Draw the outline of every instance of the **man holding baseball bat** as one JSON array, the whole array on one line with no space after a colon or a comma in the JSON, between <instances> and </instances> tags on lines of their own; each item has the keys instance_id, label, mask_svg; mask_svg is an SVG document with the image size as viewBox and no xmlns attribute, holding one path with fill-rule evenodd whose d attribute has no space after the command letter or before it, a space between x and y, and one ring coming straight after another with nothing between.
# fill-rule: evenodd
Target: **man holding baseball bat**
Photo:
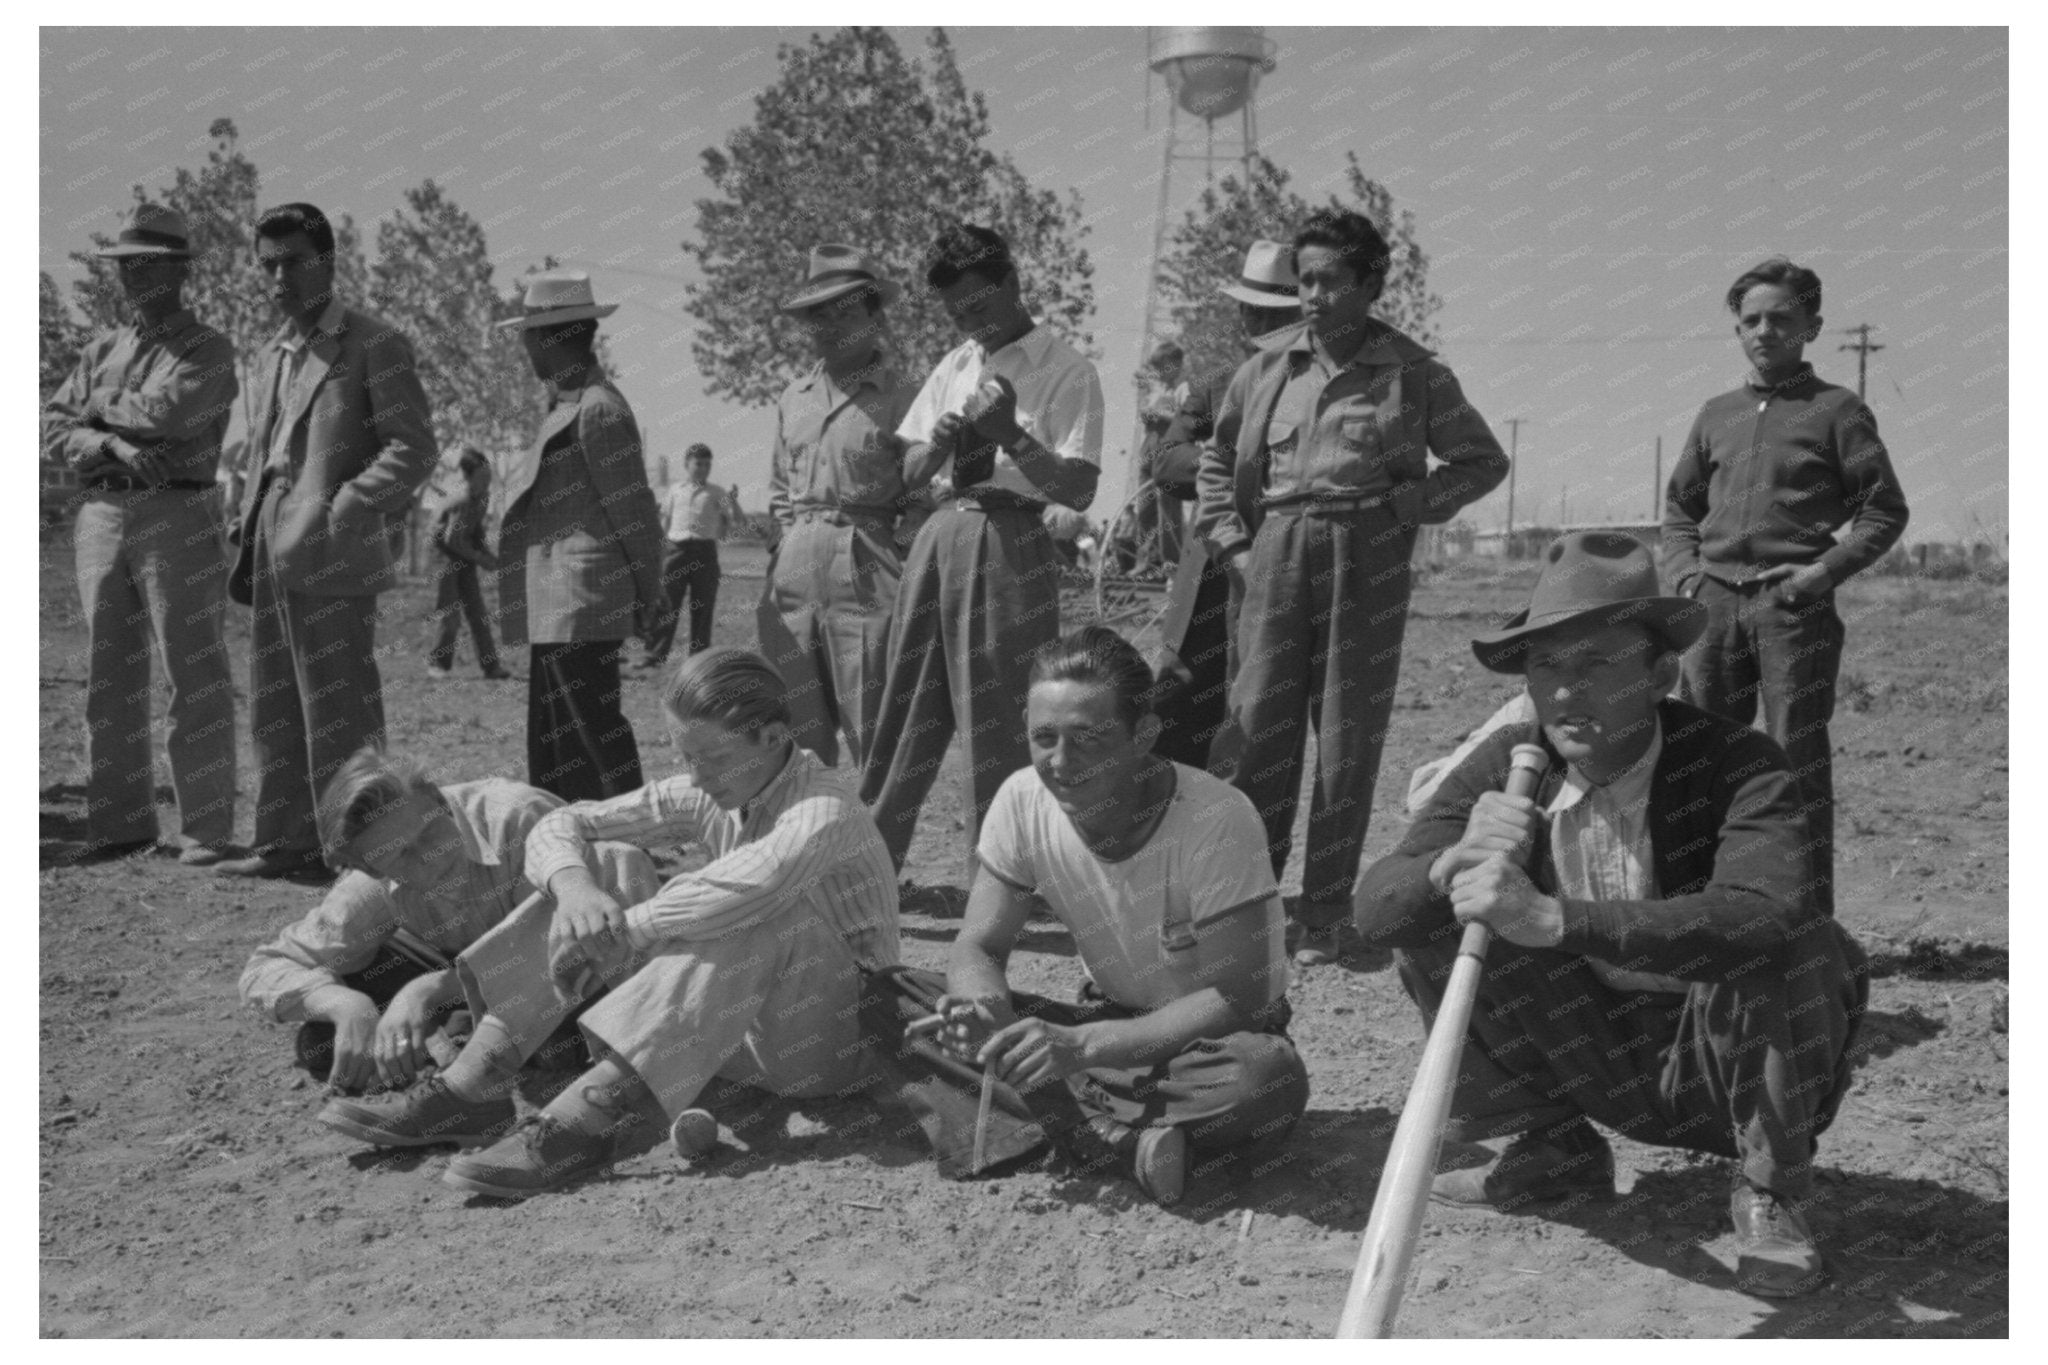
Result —
<instances>
[{"instance_id":1,"label":"man holding baseball bat","mask_svg":"<svg viewBox=\"0 0 2048 1365\"><path fill-rule=\"evenodd\" d=\"M1549 548L1528 610L1473 645L1487 669L1524 676L1537 720L1501 726L1451 772L1395 850L1360 877L1355 921L1370 946L1394 947L1405 987L1433 1019L1466 923L1486 922L1497 936L1484 966L1446 1132L1461 1141L1515 1137L1491 1165L1438 1175L1430 1192L1439 1202L1515 1210L1539 1203L1611 1197L1613 1153L1590 1119L1638 1140L1736 1158L1732 1205L1740 1288L1769 1297L1806 1293L1823 1279L1822 1258L1805 1218L1817 1138L1833 1119L1850 1078L1849 1051L1868 996L1864 954L1814 898L1797 780L1770 738L1669 697L1682 653L1705 628L1703 606L1660 594L1649 550L1619 532L1567 534ZM1500 791L1513 745L1540 742L1554 761L1533 800Z\"/></svg>"}]
</instances>

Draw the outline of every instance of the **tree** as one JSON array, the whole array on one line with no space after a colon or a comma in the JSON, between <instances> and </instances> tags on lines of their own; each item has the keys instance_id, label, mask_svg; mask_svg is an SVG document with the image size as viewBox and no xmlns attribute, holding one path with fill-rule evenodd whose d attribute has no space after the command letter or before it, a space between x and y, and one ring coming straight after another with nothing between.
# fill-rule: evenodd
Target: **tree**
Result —
<instances>
[{"instance_id":1,"label":"tree","mask_svg":"<svg viewBox=\"0 0 2048 1365\"><path fill-rule=\"evenodd\" d=\"M842 240L871 253L907 291L889 317L895 348L908 374L921 375L958 340L937 299L921 286L921 254L944 221L955 217L993 228L1010 243L1035 312L1078 348L1093 349L1084 324L1093 308L1092 265L1079 240L1086 234L1077 194L1036 189L1012 162L984 147L990 124L983 96L966 88L943 30L934 30L928 41L929 63L905 59L894 39L879 28L851 28L778 49L782 78L757 97L754 122L702 154L707 174L720 197L698 200L696 237L681 244L701 268L702 282L686 288L687 307L701 325L691 349L712 393L764 406L810 361L802 333L775 308L792 291L813 244Z\"/></svg>"},{"instance_id":2,"label":"tree","mask_svg":"<svg viewBox=\"0 0 2048 1365\"><path fill-rule=\"evenodd\" d=\"M1197 204L1173 230L1159 268L1159 287L1177 328L1190 374L1235 364L1240 356L1236 304L1217 292L1239 278L1248 244L1260 237L1284 242L1317 207L1288 188L1289 173L1262 156L1254 159L1249 186L1233 175L1205 188ZM1435 341L1434 317L1443 301L1427 287L1428 256L1417 243L1413 213L1395 210L1389 190L1366 176L1353 152L1347 155L1345 197L1331 195L1328 205L1364 213L1388 239L1393 257L1384 290L1374 310L1376 316L1427 345Z\"/></svg>"},{"instance_id":3,"label":"tree","mask_svg":"<svg viewBox=\"0 0 2048 1365\"><path fill-rule=\"evenodd\" d=\"M445 452L469 441L490 452L503 452L528 440L539 417L540 392L516 333L491 325L519 311L517 303L498 294L482 227L429 179L405 193L402 209L377 226L377 261L368 274L370 306L414 341L421 379L433 408L436 436Z\"/></svg>"},{"instance_id":4,"label":"tree","mask_svg":"<svg viewBox=\"0 0 2048 1365\"><path fill-rule=\"evenodd\" d=\"M39 398L46 401L76 367L87 334L68 308L54 280L47 272L39 271Z\"/></svg>"}]
</instances>

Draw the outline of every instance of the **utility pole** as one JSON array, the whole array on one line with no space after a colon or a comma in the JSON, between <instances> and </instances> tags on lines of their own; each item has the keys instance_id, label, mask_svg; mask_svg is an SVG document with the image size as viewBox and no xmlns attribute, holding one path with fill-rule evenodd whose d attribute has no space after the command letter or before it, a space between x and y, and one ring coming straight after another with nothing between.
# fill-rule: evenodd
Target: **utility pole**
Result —
<instances>
[{"instance_id":1,"label":"utility pole","mask_svg":"<svg viewBox=\"0 0 2048 1365\"><path fill-rule=\"evenodd\" d=\"M1865 323L1854 327L1843 329L1845 334L1858 336L1857 342L1840 346L1838 350L1858 352L1858 394L1860 400L1865 396L1867 355L1886 348L1881 344L1871 343L1868 337L1873 325Z\"/></svg>"},{"instance_id":2,"label":"utility pole","mask_svg":"<svg viewBox=\"0 0 2048 1365\"><path fill-rule=\"evenodd\" d=\"M1504 419L1511 428L1511 451L1507 487L1507 510L1504 554L1511 555L1514 526L1515 488L1519 429L1525 419L1518 417Z\"/></svg>"},{"instance_id":3,"label":"utility pole","mask_svg":"<svg viewBox=\"0 0 2048 1365\"><path fill-rule=\"evenodd\" d=\"M1653 491L1651 513L1651 521L1656 522L1661 521L1662 507L1661 444L1661 433L1655 439L1655 459L1653 479Z\"/></svg>"}]
</instances>

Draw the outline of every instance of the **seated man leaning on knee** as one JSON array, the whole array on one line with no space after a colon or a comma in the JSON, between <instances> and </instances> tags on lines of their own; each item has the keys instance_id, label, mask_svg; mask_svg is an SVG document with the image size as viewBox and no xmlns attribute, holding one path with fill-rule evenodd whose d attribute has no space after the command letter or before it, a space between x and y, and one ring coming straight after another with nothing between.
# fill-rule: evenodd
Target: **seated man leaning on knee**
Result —
<instances>
[{"instance_id":1,"label":"seated man leaning on knee","mask_svg":"<svg viewBox=\"0 0 2048 1365\"><path fill-rule=\"evenodd\" d=\"M1770 738L1668 697L1684 649L1700 636L1705 610L1688 599L1661 596L1648 549L1618 532L1568 534L1549 547L1527 611L1473 645L1487 669L1524 676L1536 720L1501 726L1450 773L1395 850L1365 872L1356 891L1356 922L1369 943L1395 948L1403 983L1428 1018L1435 1015L1465 922L1484 921L1495 931L1465 1045L1448 1134L1467 1141L1514 1136L1491 1165L1438 1175L1431 1193L1442 1202L1507 1209L1613 1195L1614 1156L1592 1120L1639 1141L1735 1158L1732 1198L1740 1288L1770 1297L1803 1293L1821 1282L1823 1262L1803 1213L1812 1196L1816 1139L1832 1122L1850 1078L1849 1051L1868 995L1863 952L1815 900L1797 782ZM1540 742L1554 765L1533 800L1502 792L1513 746Z\"/></svg>"},{"instance_id":2,"label":"seated man leaning on knee","mask_svg":"<svg viewBox=\"0 0 2048 1365\"><path fill-rule=\"evenodd\" d=\"M253 954L240 979L243 1000L278 1022L300 1021L299 1060L341 1090L408 1085L430 1058L428 1043L443 1017L466 1000L457 958L537 893L525 867L526 837L542 817L563 803L549 792L501 778L438 786L420 766L370 744L349 758L322 790L315 821L327 861L344 871L317 906ZM608 844L592 852L591 872L617 894L639 900L660 886L652 863L637 849Z\"/></svg>"},{"instance_id":3,"label":"seated man leaning on knee","mask_svg":"<svg viewBox=\"0 0 2048 1365\"><path fill-rule=\"evenodd\" d=\"M786 690L768 661L746 650L714 649L695 655L676 672L663 696L686 773L612 799L565 806L538 822L527 842L527 866L556 902L518 915L464 957L466 977L491 982L498 999L436 1093L366 1117L360 1136L383 1145L412 1145L511 1125L510 1080L523 1053L547 1035L541 1024L552 1004L610 990L579 1022L598 1061L524 1126L486 1149L457 1155L443 1179L458 1189L516 1199L559 1187L610 1164L640 1122L657 1114L697 1142L715 1134L715 1120L693 1104L714 1076L793 1096L826 1095L851 1087L864 1073L858 1014L860 968L890 967L898 960L897 885L886 847L866 810L835 774L790 739ZM712 861L641 895L623 896L590 873L588 852L599 839L650 847L702 844Z\"/></svg>"}]
</instances>

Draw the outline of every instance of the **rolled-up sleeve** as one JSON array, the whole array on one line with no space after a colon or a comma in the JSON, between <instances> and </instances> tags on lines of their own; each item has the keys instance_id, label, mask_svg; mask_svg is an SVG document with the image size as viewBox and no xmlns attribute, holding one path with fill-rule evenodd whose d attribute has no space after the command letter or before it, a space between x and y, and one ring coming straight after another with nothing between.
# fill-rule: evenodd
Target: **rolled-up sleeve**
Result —
<instances>
[{"instance_id":1,"label":"rolled-up sleeve","mask_svg":"<svg viewBox=\"0 0 2048 1365\"><path fill-rule=\"evenodd\" d=\"M400 911L385 882L357 870L344 873L314 910L253 953L240 978L242 1001L274 1020L285 1022L305 1019L304 997L320 987L340 984L343 977L368 967L379 948L401 925Z\"/></svg>"},{"instance_id":2,"label":"rolled-up sleeve","mask_svg":"<svg viewBox=\"0 0 2048 1365\"><path fill-rule=\"evenodd\" d=\"M571 867L585 867L587 846L600 841L614 841L644 848L654 844L680 844L702 839L706 821L718 814L716 805L684 778L668 778L603 801L581 802L559 808L542 817L525 838L525 871L535 888L546 888L555 875Z\"/></svg>"},{"instance_id":3,"label":"rolled-up sleeve","mask_svg":"<svg viewBox=\"0 0 2048 1365\"><path fill-rule=\"evenodd\" d=\"M809 891L844 862L843 841L851 812L843 797L818 794L792 803L761 838L739 846L700 870L673 878L652 899L628 908L625 919L635 947L650 948L665 940L696 941L720 937L802 906Z\"/></svg>"}]
</instances>

